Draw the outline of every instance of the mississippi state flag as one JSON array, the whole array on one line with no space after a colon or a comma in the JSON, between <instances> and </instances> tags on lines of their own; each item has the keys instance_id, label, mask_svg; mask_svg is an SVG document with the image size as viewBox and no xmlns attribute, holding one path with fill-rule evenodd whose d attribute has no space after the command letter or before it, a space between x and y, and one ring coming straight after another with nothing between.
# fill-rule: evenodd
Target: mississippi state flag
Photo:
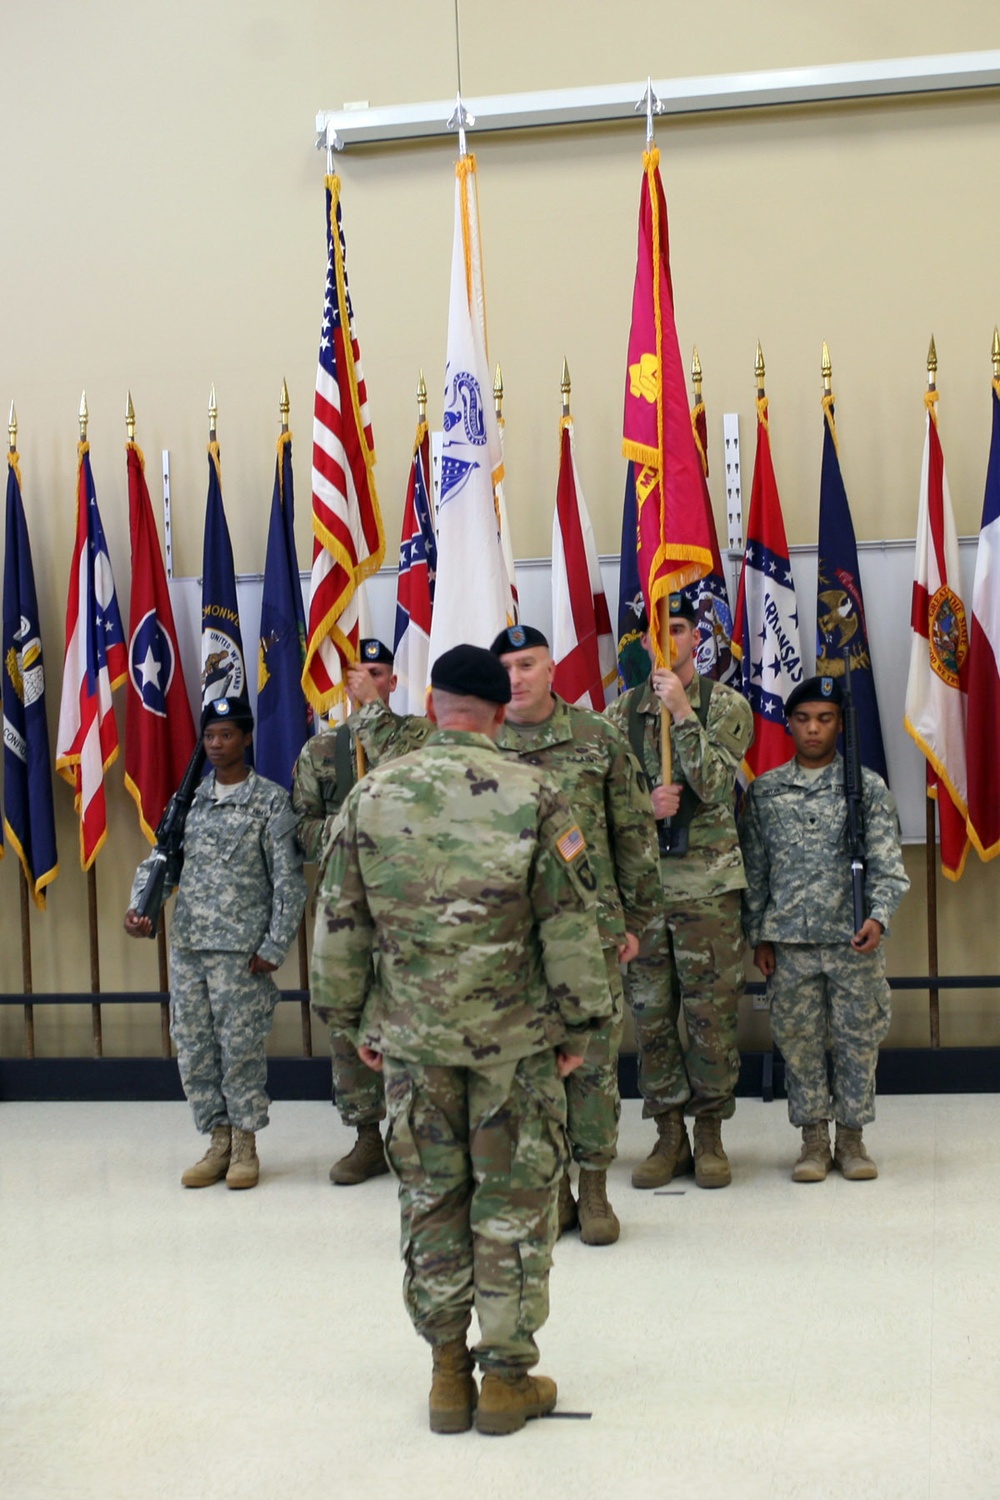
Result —
<instances>
[{"instance_id":1,"label":"mississippi state flag","mask_svg":"<svg viewBox=\"0 0 1000 1500\"><path fill-rule=\"evenodd\" d=\"M182 670L169 591L145 476L143 455L135 442L126 443L132 570L128 650L129 685L126 702L125 759L125 785L135 801L141 829L151 843L155 841L155 830L170 798L179 785L195 744L195 730Z\"/></svg>"},{"instance_id":2,"label":"mississippi state flag","mask_svg":"<svg viewBox=\"0 0 1000 1500\"><path fill-rule=\"evenodd\" d=\"M1000 854L1000 779L997 769L1000 740L1000 381L994 380L992 396L992 433L974 585L969 663L967 741L968 799L968 834L982 859L989 860Z\"/></svg>"},{"instance_id":3,"label":"mississippi state flag","mask_svg":"<svg viewBox=\"0 0 1000 1500\"><path fill-rule=\"evenodd\" d=\"M106 805L103 782L104 771L118 758L119 744L113 708L113 692L127 676L127 653L108 550L98 509L87 441L78 444L78 474L75 540L68 587L63 680L57 737L56 770L74 789L74 805L80 816L80 856L83 869L88 871L107 838Z\"/></svg>"},{"instance_id":4,"label":"mississippi state flag","mask_svg":"<svg viewBox=\"0 0 1000 1500\"><path fill-rule=\"evenodd\" d=\"M739 663L741 679L736 683L753 708L754 740L744 760L744 772L751 779L787 761L794 751L784 716L784 700L804 677L796 596L770 448L766 397L758 400L757 444L744 559L740 578L733 630L733 653Z\"/></svg>"},{"instance_id":5,"label":"mississippi state flag","mask_svg":"<svg viewBox=\"0 0 1000 1500\"><path fill-rule=\"evenodd\" d=\"M560 466L553 526L552 557L553 632L552 655L555 665L553 687L568 702L602 712L608 700L607 695L616 680L616 648L601 575L598 554L575 463L573 422L567 416L562 423Z\"/></svg>"},{"instance_id":6,"label":"mississippi state flag","mask_svg":"<svg viewBox=\"0 0 1000 1500\"><path fill-rule=\"evenodd\" d=\"M407 486L401 534L394 642L394 670L398 679L392 702L395 711L406 714L423 714L429 675L429 651L437 559L437 550L430 504L429 465L429 436L427 422L421 421L417 428Z\"/></svg>"},{"instance_id":7,"label":"mississippi state flag","mask_svg":"<svg viewBox=\"0 0 1000 1500\"><path fill-rule=\"evenodd\" d=\"M927 790L938 803L942 870L947 877L956 881L963 871L969 845L967 830L966 708L968 633L964 606L958 593L959 571L957 539L935 409L938 391L925 392L927 415L921 477L911 615L911 651L903 725L927 758Z\"/></svg>"}]
</instances>

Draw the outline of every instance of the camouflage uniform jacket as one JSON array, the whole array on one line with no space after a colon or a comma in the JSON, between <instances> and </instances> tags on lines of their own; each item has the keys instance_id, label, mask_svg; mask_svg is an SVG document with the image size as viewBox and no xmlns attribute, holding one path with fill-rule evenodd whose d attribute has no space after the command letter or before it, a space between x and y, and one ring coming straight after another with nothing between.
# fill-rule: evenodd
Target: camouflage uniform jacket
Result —
<instances>
[{"instance_id":1,"label":"camouflage uniform jacket","mask_svg":"<svg viewBox=\"0 0 1000 1500\"><path fill-rule=\"evenodd\" d=\"M701 679L696 672L685 691L695 713L670 727L673 781L688 784L701 801L689 827L688 854L660 860L660 873L668 904L708 898L745 887L746 882L734 814L734 793L737 771L753 739L752 711L744 698L730 687L713 682L705 729L697 718ZM607 715L627 738L629 703L638 694L638 711L642 727L643 765L652 786L662 785L660 701L648 682L623 694L607 708Z\"/></svg>"},{"instance_id":2,"label":"camouflage uniform jacket","mask_svg":"<svg viewBox=\"0 0 1000 1500\"><path fill-rule=\"evenodd\" d=\"M222 801L215 801L215 774L208 775L197 788L185 825L184 858L177 903L171 930L171 944L186 950L235 951L254 954L275 965L281 964L296 934L307 896L301 854L295 837L296 819L284 788L252 771L233 793ZM133 908L145 885L152 858L138 866L129 903Z\"/></svg>"},{"instance_id":3,"label":"camouflage uniform jacket","mask_svg":"<svg viewBox=\"0 0 1000 1500\"><path fill-rule=\"evenodd\" d=\"M847 836L843 761L839 754L817 777L808 777L794 758L752 781L745 798L740 828L748 882L744 897L744 929L752 947L764 941L815 944L848 943L854 931L850 863ZM888 930L889 920L909 886L902 861L894 800L880 776L864 767L862 775L866 851L866 913Z\"/></svg>"},{"instance_id":4,"label":"camouflage uniform jacket","mask_svg":"<svg viewBox=\"0 0 1000 1500\"><path fill-rule=\"evenodd\" d=\"M331 843L318 901L312 964L313 1009L331 1028L394 1058L421 1064L464 1067L510 1062L559 1045L583 1054L588 1032L610 1016L612 1003L594 919L594 881L585 846L566 800L530 769L503 765L495 746L485 735L436 730L425 749L372 772L349 795Z\"/></svg>"},{"instance_id":5,"label":"camouflage uniform jacket","mask_svg":"<svg viewBox=\"0 0 1000 1500\"><path fill-rule=\"evenodd\" d=\"M323 847L326 822L338 812L347 794L356 782L356 741L360 741L370 768L382 760L406 753L421 744L432 726L427 720L396 715L378 699L375 703L362 705L347 718L346 727L351 736L350 779L346 786L340 786L338 777L337 728L324 730L307 741L300 753L293 775L292 805L299 817L298 838L308 861L318 861Z\"/></svg>"},{"instance_id":6,"label":"camouflage uniform jacket","mask_svg":"<svg viewBox=\"0 0 1000 1500\"><path fill-rule=\"evenodd\" d=\"M604 948L623 943L626 930L641 935L660 908L655 823L643 772L622 736L599 713L569 705L555 693L552 716L538 725L513 726L508 722L501 726L496 743L501 752L537 768L560 789L572 808L587 843L589 861L597 879L598 928Z\"/></svg>"}]
</instances>

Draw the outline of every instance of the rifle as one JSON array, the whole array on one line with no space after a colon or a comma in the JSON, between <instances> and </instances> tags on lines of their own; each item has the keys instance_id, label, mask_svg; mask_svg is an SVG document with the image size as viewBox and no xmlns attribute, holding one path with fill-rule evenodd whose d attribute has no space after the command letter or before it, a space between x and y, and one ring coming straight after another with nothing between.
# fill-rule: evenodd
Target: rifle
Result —
<instances>
[{"instance_id":1,"label":"rifle","mask_svg":"<svg viewBox=\"0 0 1000 1500\"><path fill-rule=\"evenodd\" d=\"M156 841L149 878L134 908L139 917L148 917L151 922L150 938L156 937L160 913L165 901L179 882L184 859L184 834L186 819L206 761L204 746L199 740L178 788L172 796L156 829Z\"/></svg>"},{"instance_id":2,"label":"rifle","mask_svg":"<svg viewBox=\"0 0 1000 1500\"><path fill-rule=\"evenodd\" d=\"M849 650L844 650L843 733L844 741L845 791L847 807L848 841L851 863L854 933L859 932L865 920L865 867L866 859L860 738L857 711L851 690Z\"/></svg>"}]
</instances>

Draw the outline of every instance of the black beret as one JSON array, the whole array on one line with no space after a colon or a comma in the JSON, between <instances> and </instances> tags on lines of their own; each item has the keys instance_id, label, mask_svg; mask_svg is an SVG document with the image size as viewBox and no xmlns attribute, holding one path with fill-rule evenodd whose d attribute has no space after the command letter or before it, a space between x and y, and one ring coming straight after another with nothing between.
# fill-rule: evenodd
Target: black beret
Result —
<instances>
[{"instance_id":1,"label":"black beret","mask_svg":"<svg viewBox=\"0 0 1000 1500\"><path fill-rule=\"evenodd\" d=\"M518 624L503 629L491 644L490 651L497 657L502 655L535 647L549 648L549 643L545 636L534 627Z\"/></svg>"},{"instance_id":2,"label":"black beret","mask_svg":"<svg viewBox=\"0 0 1000 1500\"><path fill-rule=\"evenodd\" d=\"M694 605L689 596L683 593L674 593L669 596L669 618L684 618L693 624L697 622L697 617Z\"/></svg>"},{"instance_id":3,"label":"black beret","mask_svg":"<svg viewBox=\"0 0 1000 1500\"><path fill-rule=\"evenodd\" d=\"M359 641L359 665L385 664L390 666L394 665L394 656L387 646L377 638L366 638Z\"/></svg>"},{"instance_id":4,"label":"black beret","mask_svg":"<svg viewBox=\"0 0 1000 1500\"><path fill-rule=\"evenodd\" d=\"M437 658L431 670L431 687L462 696L474 697L491 703L506 704L511 700L511 690L509 676L494 653L465 643L450 649Z\"/></svg>"},{"instance_id":5,"label":"black beret","mask_svg":"<svg viewBox=\"0 0 1000 1500\"><path fill-rule=\"evenodd\" d=\"M229 720L246 732L252 731L254 727L254 719L249 703L245 698L232 696L215 699L204 705L201 718L201 729L203 733L210 723Z\"/></svg>"},{"instance_id":6,"label":"black beret","mask_svg":"<svg viewBox=\"0 0 1000 1500\"><path fill-rule=\"evenodd\" d=\"M806 702L829 702L840 708L843 703L843 692L839 680L828 676L808 678L794 688L785 701L785 713L788 718L798 706Z\"/></svg>"}]
</instances>

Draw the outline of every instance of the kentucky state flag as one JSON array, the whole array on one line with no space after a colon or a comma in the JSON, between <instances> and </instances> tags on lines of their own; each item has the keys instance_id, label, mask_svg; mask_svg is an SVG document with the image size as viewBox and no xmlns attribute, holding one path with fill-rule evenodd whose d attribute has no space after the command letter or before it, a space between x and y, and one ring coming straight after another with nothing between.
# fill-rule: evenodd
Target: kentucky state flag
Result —
<instances>
[{"instance_id":1,"label":"kentucky state flag","mask_svg":"<svg viewBox=\"0 0 1000 1500\"><path fill-rule=\"evenodd\" d=\"M294 538L294 504L290 432L279 435L265 563L259 636L256 759L257 771L290 791L294 765L312 727L313 712L305 697L301 680L305 656L306 634L305 615Z\"/></svg>"}]
</instances>

